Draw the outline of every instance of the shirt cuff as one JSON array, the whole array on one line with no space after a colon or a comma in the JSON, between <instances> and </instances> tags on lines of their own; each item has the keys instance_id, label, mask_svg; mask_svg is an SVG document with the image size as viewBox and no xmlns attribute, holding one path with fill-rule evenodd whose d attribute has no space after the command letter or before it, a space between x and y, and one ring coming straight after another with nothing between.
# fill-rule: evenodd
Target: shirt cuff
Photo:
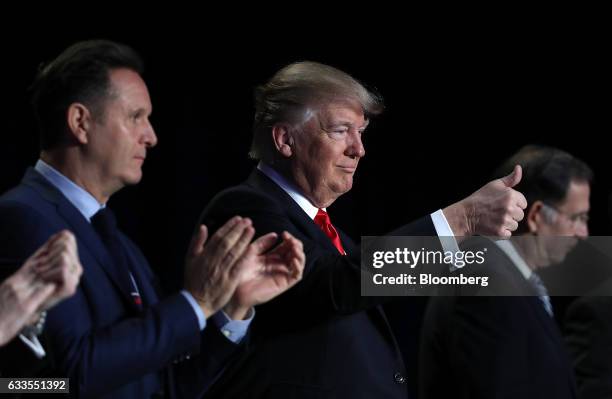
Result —
<instances>
[{"instance_id":1,"label":"shirt cuff","mask_svg":"<svg viewBox=\"0 0 612 399\"><path fill-rule=\"evenodd\" d=\"M458 245L453 232L442 210L440 209L430 215L435 229L440 241L443 251L449 251L453 253L457 253L460 252ZM449 270L453 271L457 269L456 265L451 265Z\"/></svg>"},{"instance_id":2,"label":"shirt cuff","mask_svg":"<svg viewBox=\"0 0 612 399\"><path fill-rule=\"evenodd\" d=\"M225 312L221 311L214 314L211 319L215 325L219 328L223 335L227 337L231 341L237 344L243 339L246 334L250 324L255 316L255 311L252 307L246 320L232 320Z\"/></svg>"},{"instance_id":3,"label":"shirt cuff","mask_svg":"<svg viewBox=\"0 0 612 399\"><path fill-rule=\"evenodd\" d=\"M206 326L206 317L204 313L201 308L193 297L189 292L185 290L181 290L180 294L181 293L192 307L197 317L200 331L204 330Z\"/></svg>"},{"instance_id":4,"label":"shirt cuff","mask_svg":"<svg viewBox=\"0 0 612 399\"><path fill-rule=\"evenodd\" d=\"M38 359L45 357L46 353L36 335L32 334L28 336L25 334L20 334L19 339L26 345L27 345L34 354Z\"/></svg>"}]
</instances>

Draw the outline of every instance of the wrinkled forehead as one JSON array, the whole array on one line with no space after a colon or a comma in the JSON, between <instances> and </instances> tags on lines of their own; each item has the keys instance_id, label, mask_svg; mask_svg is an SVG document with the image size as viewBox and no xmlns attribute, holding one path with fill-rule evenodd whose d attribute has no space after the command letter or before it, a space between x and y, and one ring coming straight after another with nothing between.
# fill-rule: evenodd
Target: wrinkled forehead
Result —
<instances>
[{"instance_id":1,"label":"wrinkled forehead","mask_svg":"<svg viewBox=\"0 0 612 399\"><path fill-rule=\"evenodd\" d=\"M355 102L343 101L336 101L321 105L313 110L314 116L316 116L321 124L325 126L342 125L358 128L362 128L366 127L368 123L361 105Z\"/></svg>"}]
</instances>

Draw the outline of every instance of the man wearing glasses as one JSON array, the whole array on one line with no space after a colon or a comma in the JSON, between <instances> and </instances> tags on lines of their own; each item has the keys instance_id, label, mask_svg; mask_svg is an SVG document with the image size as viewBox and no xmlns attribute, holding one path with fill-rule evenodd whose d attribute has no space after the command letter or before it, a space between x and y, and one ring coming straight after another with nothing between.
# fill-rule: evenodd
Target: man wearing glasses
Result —
<instances>
[{"instance_id":1,"label":"man wearing glasses","mask_svg":"<svg viewBox=\"0 0 612 399\"><path fill-rule=\"evenodd\" d=\"M562 261L579 240L587 237L590 190L592 171L586 164L566 152L554 148L538 146L526 146L507 161L498 173L517 163L523 166L523 179L517 187L526 197L528 206L513 238L494 242L480 238L479 248L487 247L486 261L482 270L490 276L490 280L502 283L477 290L468 296L464 290L457 296L439 296L431 299L423 324L420 364L420 388L423 398L492 398L505 397L528 398L576 398L576 390L572 368L563 340L555 323L554 312L546 287L538 275L541 269Z\"/></svg>"}]
</instances>

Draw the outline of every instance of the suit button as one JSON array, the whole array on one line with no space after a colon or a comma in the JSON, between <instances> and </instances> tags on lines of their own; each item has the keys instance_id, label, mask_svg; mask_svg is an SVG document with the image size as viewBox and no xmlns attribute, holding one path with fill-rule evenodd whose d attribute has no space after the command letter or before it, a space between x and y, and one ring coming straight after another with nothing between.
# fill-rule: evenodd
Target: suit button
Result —
<instances>
[{"instance_id":1,"label":"suit button","mask_svg":"<svg viewBox=\"0 0 612 399\"><path fill-rule=\"evenodd\" d=\"M394 379L396 383L401 384L407 383L406 382L406 380L404 376L402 376L402 374L398 372L397 371L394 375Z\"/></svg>"}]
</instances>

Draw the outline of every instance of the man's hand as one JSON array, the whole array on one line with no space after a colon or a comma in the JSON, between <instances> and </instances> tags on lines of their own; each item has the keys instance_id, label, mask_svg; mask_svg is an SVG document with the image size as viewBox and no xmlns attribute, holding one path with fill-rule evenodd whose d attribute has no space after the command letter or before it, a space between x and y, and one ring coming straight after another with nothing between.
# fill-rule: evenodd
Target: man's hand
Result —
<instances>
[{"instance_id":1,"label":"man's hand","mask_svg":"<svg viewBox=\"0 0 612 399\"><path fill-rule=\"evenodd\" d=\"M27 324L32 320L36 320L38 313L51 307L60 301L74 294L82 273L82 269L78 257L75 238L71 232L61 231L53 236L27 260L21 268L0 285L0 345L3 345L9 341Z\"/></svg>"},{"instance_id":2,"label":"man's hand","mask_svg":"<svg viewBox=\"0 0 612 399\"><path fill-rule=\"evenodd\" d=\"M459 237L463 236L478 235L505 237L510 237L524 216L523 210L527 207L527 201L521 193L513 189L520 181L522 177L522 168L517 164L512 173L504 177L491 181L468 197L444 209L443 212L455 236Z\"/></svg>"},{"instance_id":3,"label":"man's hand","mask_svg":"<svg viewBox=\"0 0 612 399\"><path fill-rule=\"evenodd\" d=\"M47 243L45 249L37 260L36 270L42 280L48 283L54 284L55 288L52 293L43 304L43 310L46 310L54 306L61 301L71 296L75 293L76 289L83 271L78 254L76 240L74 236L71 232L64 230L51 237Z\"/></svg>"},{"instance_id":4,"label":"man's hand","mask_svg":"<svg viewBox=\"0 0 612 399\"><path fill-rule=\"evenodd\" d=\"M249 246L255 232L249 219L236 216L223 225L207 242L207 229L205 225L201 225L198 231L193 237L187 254L184 281L185 288L196 300L207 318L211 316L228 303L241 280L246 265L239 261Z\"/></svg>"},{"instance_id":5,"label":"man's hand","mask_svg":"<svg viewBox=\"0 0 612 399\"><path fill-rule=\"evenodd\" d=\"M244 319L251 307L268 301L284 292L301 280L305 262L305 257L302 242L287 232L283 232L281 236L283 240L276 248L270 250L276 241L277 236L274 232L263 236L253 242L240 260L240 262L245 264L245 273L242 281L224 310L231 319Z\"/></svg>"}]
</instances>

